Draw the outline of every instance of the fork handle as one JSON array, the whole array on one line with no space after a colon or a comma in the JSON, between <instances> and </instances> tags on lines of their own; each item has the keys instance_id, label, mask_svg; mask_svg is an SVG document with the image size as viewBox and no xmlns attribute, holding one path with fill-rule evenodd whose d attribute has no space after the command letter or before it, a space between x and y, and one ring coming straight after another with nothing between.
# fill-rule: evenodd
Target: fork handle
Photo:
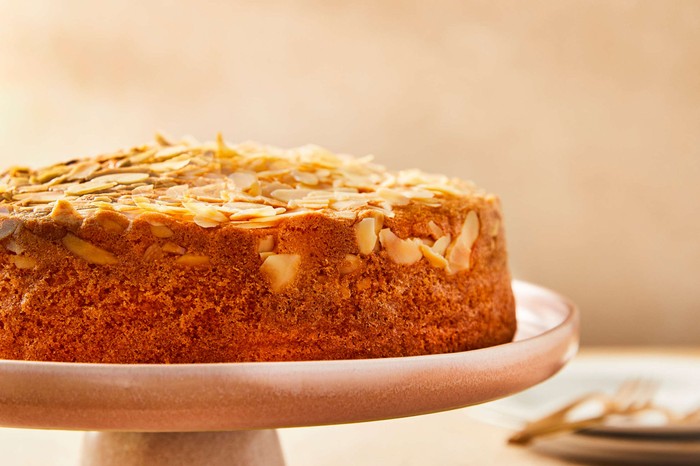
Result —
<instances>
[{"instance_id":1,"label":"fork handle","mask_svg":"<svg viewBox=\"0 0 700 466\"><path fill-rule=\"evenodd\" d=\"M516 433L509 438L508 442L512 444L525 445L529 444L534 438L560 433L576 431L602 424L608 415L602 415L577 421L553 423L546 425L540 424L527 426L522 430Z\"/></svg>"}]
</instances>

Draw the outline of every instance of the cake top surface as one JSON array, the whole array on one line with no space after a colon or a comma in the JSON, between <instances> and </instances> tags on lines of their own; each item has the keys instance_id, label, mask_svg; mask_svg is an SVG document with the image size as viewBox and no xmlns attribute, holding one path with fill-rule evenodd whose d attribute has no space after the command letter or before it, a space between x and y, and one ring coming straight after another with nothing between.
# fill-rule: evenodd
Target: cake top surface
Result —
<instances>
[{"instance_id":1,"label":"cake top surface","mask_svg":"<svg viewBox=\"0 0 700 466\"><path fill-rule=\"evenodd\" d=\"M0 175L0 213L37 217L49 215L56 206L67 204L84 215L101 209L114 210L131 217L147 212L156 212L189 219L206 228L226 223L273 223L283 218L316 211L340 218L355 218L359 211L371 209L392 217L394 207L416 203L438 207L444 198L486 194L471 183L414 170L391 172L372 162L372 156L357 158L343 154L336 154L317 146L309 145L291 149L282 149L250 142L232 145L219 136L215 142L200 143L189 138L176 143L156 134L155 142L91 158L77 159L36 170L24 167L13 167Z\"/></svg>"}]
</instances>

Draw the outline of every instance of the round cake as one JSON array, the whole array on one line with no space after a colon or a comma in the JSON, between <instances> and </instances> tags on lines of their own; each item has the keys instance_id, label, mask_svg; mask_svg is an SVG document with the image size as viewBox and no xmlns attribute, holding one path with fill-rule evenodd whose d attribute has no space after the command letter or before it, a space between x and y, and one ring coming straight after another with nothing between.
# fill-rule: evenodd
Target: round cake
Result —
<instances>
[{"instance_id":1,"label":"round cake","mask_svg":"<svg viewBox=\"0 0 700 466\"><path fill-rule=\"evenodd\" d=\"M355 158L310 145L287 150L250 143L233 145L218 137L216 142L202 144L190 140L174 143L158 135L153 143L91 158L78 159L37 170L16 166L0 175L0 359L117 363L190 363L340 359L408 356L469 350L510 342L516 327L513 296L498 198L466 182L412 170L393 173L373 163L371 157Z\"/></svg>"}]
</instances>

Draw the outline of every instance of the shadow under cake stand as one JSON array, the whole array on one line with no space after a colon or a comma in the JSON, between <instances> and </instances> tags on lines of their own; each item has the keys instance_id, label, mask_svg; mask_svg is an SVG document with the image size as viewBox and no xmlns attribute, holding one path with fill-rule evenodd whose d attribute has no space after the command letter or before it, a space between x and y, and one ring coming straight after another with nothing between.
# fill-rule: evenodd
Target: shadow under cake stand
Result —
<instances>
[{"instance_id":1,"label":"shadow under cake stand","mask_svg":"<svg viewBox=\"0 0 700 466\"><path fill-rule=\"evenodd\" d=\"M313 426L398 418L464 407L511 395L549 378L573 357L578 345L578 310L566 299L543 288L515 280L513 284L517 305L518 331L513 343L467 352L398 358L325 361L160 365L88 364L0 360L0 425L9 427L80 430L88 431L83 442L82 463L89 466L184 465L192 466L255 465L280 466L285 463L275 428Z\"/></svg>"}]
</instances>

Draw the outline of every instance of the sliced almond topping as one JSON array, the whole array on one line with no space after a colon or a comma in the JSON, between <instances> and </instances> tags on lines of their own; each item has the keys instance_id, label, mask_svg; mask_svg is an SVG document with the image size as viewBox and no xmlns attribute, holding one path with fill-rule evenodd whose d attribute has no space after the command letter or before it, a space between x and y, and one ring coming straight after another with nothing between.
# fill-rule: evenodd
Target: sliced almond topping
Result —
<instances>
[{"instance_id":1,"label":"sliced almond topping","mask_svg":"<svg viewBox=\"0 0 700 466\"><path fill-rule=\"evenodd\" d=\"M449 269L451 273L456 273L463 270L468 270L470 267L471 250L473 245L479 234L479 230L480 226L478 216L475 211L469 211L463 224L460 234L448 248L446 257L449 263Z\"/></svg>"},{"instance_id":2,"label":"sliced almond topping","mask_svg":"<svg viewBox=\"0 0 700 466\"><path fill-rule=\"evenodd\" d=\"M34 181L42 184L67 173L70 169L69 167L61 165L56 165L40 171L38 172L33 180Z\"/></svg>"},{"instance_id":3,"label":"sliced almond topping","mask_svg":"<svg viewBox=\"0 0 700 466\"><path fill-rule=\"evenodd\" d=\"M381 188L376 191L377 195L391 203L393 205L401 206L409 204L410 200L401 193L391 189Z\"/></svg>"},{"instance_id":4,"label":"sliced almond topping","mask_svg":"<svg viewBox=\"0 0 700 466\"><path fill-rule=\"evenodd\" d=\"M425 244L419 245L420 250L425 258L432 266L444 269L448 267L448 261L441 255Z\"/></svg>"},{"instance_id":5,"label":"sliced almond topping","mask_svg":"<svg viewBox=\"0 0 700 466\"><path fill-rule=\"evenodd\" d=\"M15 255L9 257L9 261L14 264L17 268L22 269L33 269L37 265L37 261L33 258L26 256Z\"/></svg>"},{"instance_id":6,"label":"sliced almond topping","mask_svg":"<svg viewBox=\"0 0 700 466\"><path fill-rule=\"evenodd\" d=\"M209 257L201 255L186 254L177 258L175 261L176 264L191 267L205 267L210 265Z\"/></svg>"},{"instance_id":7,"label":"sliced almond topping","mask_svg":"<svg viewBox=\"0 0 700 466\"><path fill-rule=\"evenodd\" d=\"M270 193L270 196L276 199L284 202L288 202L292 200L299 200L305 198L311 191L307 189L276 189ZM325 206L328 202L326 199Z\"/></svg>"},{"instance_id":8,"label":"sliced almond topping","mask_svg":"<svg viewBox=\"0 0 700 466\"><path fill-rule=\"evenodd\" d=\"M29 193L25 193L17 194L13 195L13 199L22 201L28 204L41 204L48 203L56 201L65 197L64 193L57 191L49 191L51 192Z\"/></svg>"},{"instance_id":9,"label":"sliced almond topping","mask_svg":"<svg viewBox=\"0 0 700 466\"><path fill-rule=\"evenodd\" d=\"M57 201L52 210L50 216L56 223L70 229L77 229L82 225L83 221L82 215L76 211L70 202L61 199Z\"/></svg>"},{"instance_id":10,"label":"sliced almond topping","mask_svg":"<svg viewBox=\"0 0 700 466\"><path fill-rule=\"evenodd\" d=\"M69 251L75 255L90 263L101 265L114 264L118 262L117 258L113 254L90 243L70 233L63 237L62 242Z\"/></svg>"},{"instance_id":11,"label":"sliced almond topping","mask_svg":"<svg viewBox=\"0 0 700 466\"><path fill-rule=\"evenodd\" d=\"M150 177L147 173L115 173L111 174L99 176L92 179L92 182L105 182L103 183L113 182L125 185L137 183L145 181Z\"/></svg>"},{"instance_id":12,"label":"sliced almond topping","mask_svg":"<svg viewBox=\"0 0 700 466\"><path fill-rule=\"evenodd\" d=\"M433 220L430 220L427 225L430 232L434 239L438 239L444 235L444 233L441 227L436 224Z\"/></svg>"},{"instance_id":13,"label":"sliced almond topping","mask_svg":"<svg viewBox=\"0 0 700 466\"><path fill-rule=\"evenodd\" d=\"M185 248L178 245L172 242L166 242L166 243L162 245L161 249L165 252L183 255L186 251Z\"/></svg>"},{"instance_id":14,"label":"sliced almond topping","mask_svg":"<svg viewBox=\"0 0 700 466\"><path fill-rule=\"evenodd\" d=\"M311 173L298 171L299 170L293 170L291 173L293 178L300 183L308 185L317 185L319 182L317 176Z\"/></svg>"},{"instance_id":15,"label":"sliced almond topping","mask_svg":"<svg viewBox=\"0 0 700 466\"><path fill-rule=\"evenodd\" d=\"M65 194L70 195L76 195L78 196L103 191L111 188L117 185L118 183L112 181L108 182L96 181L89 181L84 183L74 185L69 187L65 190Z\"/></svg>"},{"instance_id":16,"label":"sliced almond topping","mask_svg":"<svg viewBox=\"0 0 700 466\"><path fill-rule=\"evenodd\" d=\"M167 238L171 237L175 234L171 229L164 225L157 225L151 224L150 227L151 233L155 236L159 238Z\"/></svg>"},{"instance_id":17,"label":"sliced almond topping","mask_svg":"<svg viewBox=\"0 0 700 466\"><path fill-rule=\"evenodd\" d=\"M20 223L17 219L10 218L8 219L4 219L0 225L0 241L8 237L13 234Z\"/></svg>"},{"instance_id":18,"label":"sliced almond topping","mask_svg":"<svg viewBox=\"0 0 700 466\"><path fill-rule=\"evenodd\" d=\"M296 254L275 254L265 258L263 263L260 268L261 272L267 277L270 282L271 289L275 292L280 292L295 279L302 258Z\"/></svg>"},{"instance_id":19,"label":"sliced almond topping","mask_svg":"<svg viewBox=\"0 0 700 466\"><path fill-rule=\"evenodd\" d=\"M409 239L402 239L397 236L388 228L383 228L379 234L379 239L382 245L386 250L391 260L397 264L408 265L418 262L423 257L419 246L421 244L419 240Z\"/></svg>"},{"instance_id":20,"label":"sliced almond topping","mask_svg":"<svg viewBox=\"0 0 700 466\"><path fill-rule=\"evenodd\" d=\"M347 254L344 258L339 267L339 271L341 275L349 274L359 269L362 263L361 259L356 255L351 254Z\"/></svg>"},{"instance_id":21,"label":"sliced almond topping","mask_svg":"<svg viewBox=\"0 0 700 466\"><path fill-rule=\"evenodd\" d=\"M241 191L247 191L255 186L258 182L257 176L253 174L249 173L241 172L236 172L230 175L230 177L234 184L235 188Z\"/></svg>"},{"instance_id":22,"label":"sliced almond topping","mask_svg":"<svg viewBox=\"0 0 700 466\"><path fill-rule=\"evenodd\" d=\"M101 167L99 163L89 161L87 162L81 162L73 165L70 171L67 175L67 179L70 181L88 179Z\"/></svg>"},{"instance_id":23,"label":"sliced almond topping","mask_svg":"<svg viewBox=\"0 0 700 466\"><path fill-rule=\"evenodd\" d=\"M258 247L258 253L272 252L275 247L275 237L272 235L268 235L263 237L259 240Z\"/></svg>"},{"instance_id":24,"label":"sliced almond topping","mask_svg":"<svg viewBox=\"0 0 700 466\"><path fill-rule=\"evenodd\" d=\"M451 235L446 235L437 239L431 247L433 251L440 255L444 256L449 245L451 241Z\"/></svg>"},{"instance_id":25,"label":"sliced almond topping","mask_svg":"<svg viewBox=\"0 0 700 466\"><path fill-rule=\"evenodd\" d=\"M377 242L376 221L374 217L366 217L355 225L355 233L359 251L362 254L371 254L374 250Z\"/></svg>"},{"instance_id":26,"label":"sliced almond topping","mask_svg":"<svg viewBox=\"0 0 700 466\"><path fill-rule=\"evenodd\" d=\"M158 173L162 173L172 171L176 171L181 169L185 167L190 163L190 159L184 159L180 160L169 160L162 162L149 164L148 167L151 171Z\"/></svg>"}]
</instances>

